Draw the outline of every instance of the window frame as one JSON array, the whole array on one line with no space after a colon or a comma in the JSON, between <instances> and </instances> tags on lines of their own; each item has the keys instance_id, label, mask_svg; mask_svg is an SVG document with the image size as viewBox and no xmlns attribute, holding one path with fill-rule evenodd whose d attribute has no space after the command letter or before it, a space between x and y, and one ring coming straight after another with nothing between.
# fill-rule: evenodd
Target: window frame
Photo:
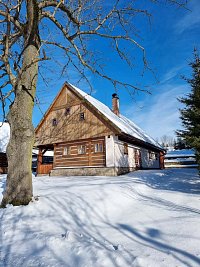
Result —
<instances>
[{"instance_id":1,"label":"window frame","mask_svg":"<svg viewBox=\"0 0 200 267\"><path fill-rule=\"evenodd\" d=\"M70 107L66 107L65 110L65 114L64 112L65 116L71 115L70 114L71 112L71 108Z\"/></svg>"},{"instance_id":2,"label":"window frame","mask_svg":"<svg viewBox=\"0 0 200 267\"><path fill-rule=\"evenodd\" d=\"M57 126L58 124L57 118L53 118L52 121L52 126Z\"/></svg>"},{"instance_id":3,"label":"window frame","mask_svg":"<svg viewBox=\"0 0 200 267\"><path fill-rule=\"evenodd\" d=\"M124 155L128 155L128 143L124 143L123 146L124 151Z\"/></svg>"},{"instance_id":4,"label":"window frame","mask_svg":"<svg viewBox=\"0 0 200 267\"><path fill-rule=\"evenodd\" d=\"M85 119L85 112L80 112L79 115L79 119L80 121L84 121Z\"/></svg>"},{"instance_id":5,"label":"window frame","mask_svg":"<svg viewBox=\"0 0 200 267\"><path fill-rule=\"evenodd\" d=\"M104 151L103 143L101 142L97 143L94 143L94 153L103 153Z\"/></svg>"},{"instance_id":6,"label":"window frame","mask_svg":"<svg viewBox=\"0 0 200 267\"><path fill-rule=\"evenodd\" d=\"M157 160L156 159L156 157L155 152L149 150L148 153L148 157L149 161Z\"/></svg>"},{"instance_id":7,"label":"window frame","mask_svg":"<svg viewBox=\"0 0 200 267\"><path fill-rule=\"evenodd\" d=\"M87 145L78 145L77 149L77 153L80 155L88 154L87 153ZM84 149L83 150L83 148L84 148Z\"/></svg>"},{"instance_id":8,"label":"window frame","mask_svg":"<svg viewBox=\"0 0 200 267\"><path fill-rule=\"evenodd\" d=\"M63 151L62 155L65 156L67 156L71 154L71 147L69 146L65 146L64 148L63 146Z\"/></svg>"}]
</instances>

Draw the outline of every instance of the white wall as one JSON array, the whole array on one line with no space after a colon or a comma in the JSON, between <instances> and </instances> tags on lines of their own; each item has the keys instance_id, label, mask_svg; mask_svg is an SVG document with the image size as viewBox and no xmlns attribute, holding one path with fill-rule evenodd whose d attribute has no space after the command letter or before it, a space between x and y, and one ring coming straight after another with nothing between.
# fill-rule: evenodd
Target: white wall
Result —
<instances>
[{"instance_id":1,"label":"white wall","mask_svg":"<svg viewBox=\"0 0 200 267\"><path fill-rule=\"evenodd\" d=\"M106 167L113 167L115 166L114 157L114 138L115 138L117 137L110 135L112 136L108 137L106 136L105 140L106 154Z\"/></svg>"},{"instance_id":2,"label":"white wall","mask_svg":"<svg viewBox=\"0 0 200 267\"><path fill-rule=\"evenodd\" d=\"M115 166L118 167L129 167L129 159L127 154L124 154L124 147L123 142L121 142L117 140L115 140Z\"/></svg>"},{"instance_id":3,"label":"white wall","mask_svg":"<svg viewBox=\"0 0 200 267\"><path fill-rule=\"evenodd\" d=\"M156 154L158 154L157 159L149 159L149 150L142 148L137 147L130 144L128 144L128 155L124 154L124 142L119 140L117 136L111 135L110 138L106 137L105 141L106 143L106 166L109 167L130 167L134 168L136 166L135 161L135 149L139 149L141 152L142 168L159 168L159 153Z\"/></svg>"},{"instance_id":4,"label":"white wall","mask_svg":"<svg viewBox=\"0 0 200 267\"><path fill-rule=\"evenodd\" d=\"M135 168L136 167L135 160L135 151L136 147L129 145L128 146L128 154L129 158L128 156L129 160L129 167Z\"/></svg>"},{"instance_id":5,"label":"white wall","mask_svg":"<svg viewBox=\"0 0 200 267\"><path fill-rule=\"evenodd\" d=\"M142 166L144 168L158 168L160 167L159 160L159 153L157 153L157 159L149 159L149 150L141 148L141 152Z\"/></svg>"},{"instance_id":6,"label":"white wall","mask_svg":"<svg viewBox=\"0 0 200 267\"><path fill-rule=\"evenodd\" d=\"M134 149L135 147L129 144L128 145L128 155L124 154L124 142L120 141L119 141L117 136L110 136L110 138L106 137L106 166L109 167L135 167Z\"/></svg>"}]
</instances>

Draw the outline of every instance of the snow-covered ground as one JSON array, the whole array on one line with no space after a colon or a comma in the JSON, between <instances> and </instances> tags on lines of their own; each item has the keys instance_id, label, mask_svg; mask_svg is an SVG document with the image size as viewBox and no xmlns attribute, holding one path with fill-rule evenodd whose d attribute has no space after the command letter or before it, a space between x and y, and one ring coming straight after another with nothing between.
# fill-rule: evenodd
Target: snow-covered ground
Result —
<instances>
[{"instance_id":1,"label":"snow-covered ground","mask_svg":"<svg viewBox=\"0 0 200 267\"><path fill-rule=\"evenodd\" d=\"M189 267L200 266L200 182L196 169L171 169L169 170L157 170L139 171L117 177L33 177L34 195L39 198L25 207L14 207L10 205L5 209L0 209L0 267L28 267L33 266L68 267L177 267L185 266ZM5 186L5 176L0 176L0 197Z\"/></svg>"}]
</instances>

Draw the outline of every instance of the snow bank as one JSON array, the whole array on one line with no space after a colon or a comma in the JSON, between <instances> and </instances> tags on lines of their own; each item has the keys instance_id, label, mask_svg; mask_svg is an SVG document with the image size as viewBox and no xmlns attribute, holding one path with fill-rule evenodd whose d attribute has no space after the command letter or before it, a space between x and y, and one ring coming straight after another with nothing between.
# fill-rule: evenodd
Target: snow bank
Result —
<instances>
[{"instance_id":1,"label":"snow bank","mask_svg":"<svg viewBox=\"0 0 200 267\"><path fill-rule=\"evenodd\" d=\"M200 183L197 171L192 169L182 170L171 169L162 171L158 170L140 171L117 177L33 177L34 195L39 197L39 201L35 200L27 206L21 207L8 206L6 209L0 210L0 255L1 259L0 266L26 267L28 266L69 267L168 267L183 266L196 267L200 265L200 231L198 231L200 224L200 212L199 205ZM5 184L5 176L0 176L0 200Z\"/></svg>"}]
</instances>

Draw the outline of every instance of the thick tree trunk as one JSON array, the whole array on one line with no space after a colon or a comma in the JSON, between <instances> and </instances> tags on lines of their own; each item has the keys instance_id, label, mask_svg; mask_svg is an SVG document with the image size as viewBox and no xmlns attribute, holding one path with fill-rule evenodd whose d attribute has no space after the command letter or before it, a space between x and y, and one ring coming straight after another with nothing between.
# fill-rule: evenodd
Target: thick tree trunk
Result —
<instances>
[{"instance_id":1,"label":"thick tree trunk","mask_svg":"<svg viewBox=\"0 0 200 267\"><path fill-rule=\"evenodd\" d=\"M24 28L24 42L23 59L21 71L19 73L15 88L15 99L9 111L7 118L11 128L10 139L7 149L8 167L8 171L6 189L3 195L1 206L4 207L8 204L19 205L25 205L29 203L33 195L32 182L32 150L34 139L34 128L32 124L32 114L34 103L38 71L38 63L40 42L38 26L39 22L39 13L37 0L26 0L27 16L27 22Z\"/></svg>"},{"instance_id":2,"label":"thick tree trunk","mask_svg":"<svg viewBox=\"0 0 200 267\"><path fill-rule=\"evenodd\" d=\"M8 168L7 182L1 205L4 208L6 204L21 205L25 205L29 203L33 195L32 186L32 150L34 139L34 128L32 124L32 113L34 102L38 69L38 49L33 45L28 45L24 52L22 74L16 87L16 95L15 100L9 111L8 120L11 129L10 140L7 148Z\"/></svg>"}]
</instances>

